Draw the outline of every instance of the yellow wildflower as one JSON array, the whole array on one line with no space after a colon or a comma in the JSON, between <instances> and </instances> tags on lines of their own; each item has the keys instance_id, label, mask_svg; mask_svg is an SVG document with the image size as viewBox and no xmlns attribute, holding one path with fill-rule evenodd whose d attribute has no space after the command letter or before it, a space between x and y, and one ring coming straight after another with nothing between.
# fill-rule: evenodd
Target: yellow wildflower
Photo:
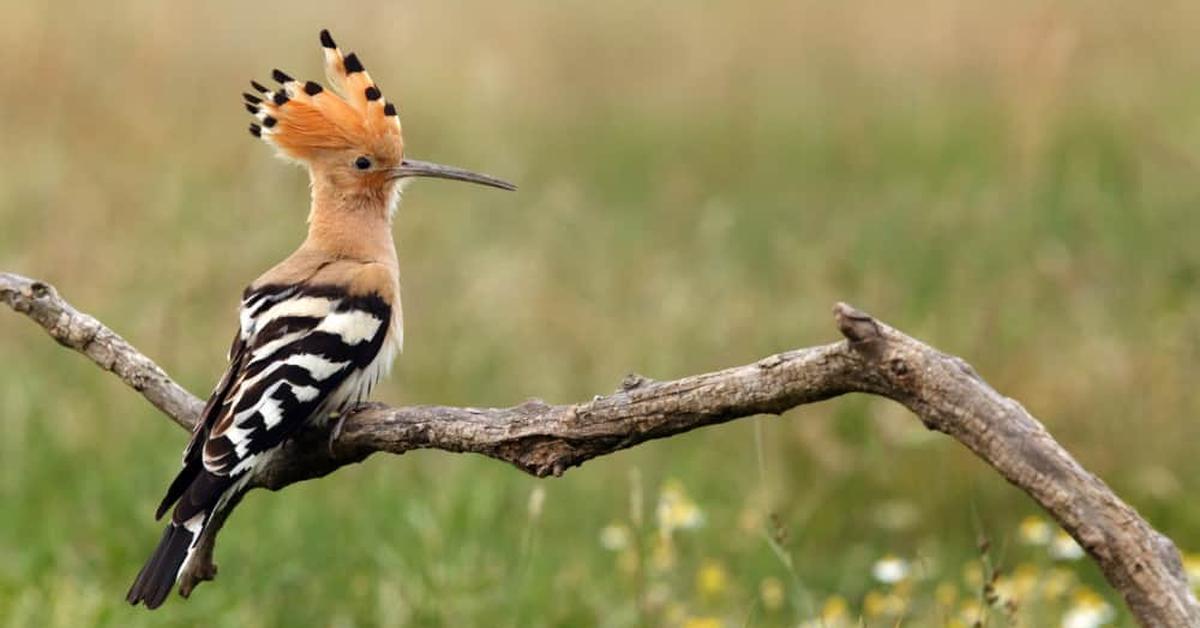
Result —
<instances>
[{"instance_id":1,"label":"yellow wildflower","mask_svg":"<svg viewBox=\"0 0 1200 628\"><path fill-rule=\"evenodd\" d=\"M826 599L823 604L820 616L822 622L827 625L839 625L845 622L849 616L849 609L847 601L841 595L833 595Z\"/></svg>"},{"instance_id":2,"label":"yellow wildflower","mask_svg":"<svg viewBox=\"0 0 1200 628\"><path fill-rule=\"evenodd\" d=\"M1027 597L1034 592L1038 585L1041 574L1037 566L1030 563L1022 563L1017 566L1012 575L1012 581L1015 593L1018 597L1023 598Z\"/></svg>"},{"instance_id":3,"label":"yellow wildflower","mask_svg":"<svg viewBox=\"0 0 1200 628\"><path fill-rule=\"evenodd\" d=\"M978 563L972 562L963 567L963 580L969 590L977 590L981 588L983 584L983 573L982 568Z\"/></svg>"},{"instance_id":4,"label":"yellow wildflower","mask_svg":"<svg viewBox=\"0 0 1200 628\"><path fill-rule=\"evenodd\" d=\"M863 601L863 612L867 617L876 618L883 616L898 616L903 615L907 608L907 600L893 592L885 593L873 590L868 592Z\"/></svg>"},{"instance_id":5,"label":"yellow wildflower","mask_svg":"<svg viewBox=\"0 0 1200 628\"><path fill-rule=\"evenodd\" d=\"M682 486L678 481L671 480L666 482L660 492L656 512L660 534L664 538L669 537L675 530L696 528L703 524L703 515L697 504L690 499L685 493Z\"/></svg>"},{"instance_id":6,"label":"yellow wildflower","mask_svg":"<svg viewBox=\"0 0 1200 628\"><path fill-rule=\"evenodd\" d=\"M1052 525L1043 519L1033 515L1025 517L1020 523L1019 528L1019 536L1024 543L1031 545L1046 545L1051 541L1054 529Z\"/></svg>"},{"instance_id":7,"label":"yellow wildflower","mask_svg":"<svg viewBox=\"0 0 1200 628\"><path fill-rule=\"evenodd\" d=\"M883 594L874 590L870 590L865 596L863 602L863 612L867 617L874 618L878 617L884 614L884 598Z\"/></svg>"},{"instance_id":8,"label":"yellow wildflower","mask_svg":"<svg viewBox=\"0 0 1200 628\"><path fill-rule=\"evenodd\" d=\"M775 611L781 608L785 599L785 590L781 581L773 577L767 577L761 581L759 589L761 599L765 608L770 611Z\"/></svg>"},{"instance_id":9,"label":"yellow wildflower","mask_svg":"<svg viewBox=\"0 0 1200 628\"><path fill-rule=\"evenodd\" d=\"M958 590L956 586L949 582L940 582L935 589L934 596L938 604L943 607L952 607L957 600L958 594Z\"/></svg>"},{"instance_id":10,"label":"yellow wildflower","mask_svg":"<svg viewBox=\"0 0 1200 628\"><path fill-rule=\"evenodd\" d=\"M970 626L976 625L982 622L984 610L976 600L965 600L960 607L959 618L965 623Z\"/></svg>"},{"instance_id":11,"label":"yellow wildflower","mask_svg":"<svg viewBox=\"0 0 1200 628\"><path fill-rule=\"evenodd\" d=\"M1075 575L1070 571L1064 568L1058 567L1050 569L1041 588L1042 594L1045 598L1051 600L1056 599L1066 594L1075 581Z\"/></svg>"},{"instance_id":12,"label":"yellow wildflower","mask_svg":"<svg viewBox=\"0 0 1200 628\"><path fill-rule=\"evenodd\" d=\"M1188 552L1183 555L1182 559L1184 568L1193 588L1200 588L1200 553Z\"/></svg>"},{"instance_id":13,"label":"yellow wildflower","mask_svg":"<svg viewBox=\"0 0 1200 628\"><path fill-rule=\"evenodd\" d=\"M612 551L618 551L626 549L629 545L631 536L629 528L624 523L612 523L603 528L600 535L600 541L602 546L606 549Z\"/></svg>"},{"instance_id":14,"label":"yellow wildflower","mask_svg":"<svg viewBox=\"0 0 1200 628\"><path fill-rule=\"evenodd\" d=\"M720 596L728 587L728 577L726 572L719 562L709 560L705 562L696 575L696 586L701 595L712 597Z\"/></svg>"}]
</instances>

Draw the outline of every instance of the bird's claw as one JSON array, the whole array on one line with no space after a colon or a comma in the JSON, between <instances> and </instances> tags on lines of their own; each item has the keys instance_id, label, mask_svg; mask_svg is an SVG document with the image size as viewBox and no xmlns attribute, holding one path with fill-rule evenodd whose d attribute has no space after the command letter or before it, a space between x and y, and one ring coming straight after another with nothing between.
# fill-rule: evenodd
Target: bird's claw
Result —
<instances>
[{"instance_id":1,"label":"bird's claw","mask_svg":"<svg viewBox=\"0 0 1200 628\"><path fill-rule=\"evenodd\" d=\"M180 577L179 594L185 598L189 598L191 593L197 585L202 582L214 580L217 573L217 565L210 560L202 561L191 568Z\"/></svg>"},{"instance_id":2,"label":"bird's claw","mask_svg":"<svg viewBox=\"0 0 1200 628\"><path fill-rule=\"evenodd\" d=\"M343 413L338 415L330 434L328 445L328 449L331 457L334 455L334 447L336 442L340 436L347 415Z\"/></svg>"}]
</instances>

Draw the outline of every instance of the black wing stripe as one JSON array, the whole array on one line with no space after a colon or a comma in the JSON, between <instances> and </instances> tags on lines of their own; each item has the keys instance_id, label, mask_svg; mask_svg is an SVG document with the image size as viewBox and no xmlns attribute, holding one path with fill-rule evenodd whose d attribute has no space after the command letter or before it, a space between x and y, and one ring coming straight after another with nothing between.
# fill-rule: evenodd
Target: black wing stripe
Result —
<instances>
[{"instance_id":1,"label":"black wing stripe","mask_svg":"<svg viewBox=\"0 0 1200 628\"><path fill-rule=\"evenodd\" d=\"M259 380L243 391L233 411L236 423L237 415L245 412L258 405L266 391L281 381L297 386L321 388L321 380L317 379L308 368L298 364L286 364L276 368L268 377Z\"/></svg>"},{"instance_id":2,"label":"black wing stripe","mask_svg":"<svg viewBox=\"0 0 1200 628\"><path fill-rule=\"evenodd\" d=\"M266 285L258 288L247 288L243 294L242 308L252 314L257 314L263 305L267 303L272 303L288 297L295 293L300 287L291 285Z\"/></svg>"},{"instance_id":3,"label":"black wing stripe","mask_svg":"<svg viewBox=\"0 0 1200 628\"><path fill-rule=\"evenodd\" d=\"M254 353L256 360L260 358L262 347L288 334L312 329L320 323L322 317L308 316L284 316L273 319L256 332Z\"/></svg>"},{"instance_id":4,"label":"black wing stripe","mask_svg":"<svg viewBox=\"0 0 1200 628\"><path fill-rule=\"evenodd\" d=\"M257 342L248 362L242 373L243 379L251 379L267 367L287 357L291 352L284 352L290 345L303 338L306 333L316 327L321 321L321 317L297 316L290 316L273 320L266 325L261 332L262 342Z\"/></svg>"},{"instance_id":5,"label":"black wing stripe","mask_svg":"<svg viewBox=\"0 0 1200 628\"><path fill-rule=\"evenodd\" d=\"M339 373L355 366L355 356L338 353L322 353L321 347L298 342L298 346L289 347L279 350L273 359L247 368L246 376L241 385L234 412L241 412L254 402L253 396L261 396L261 392L272 383L281 378L281 372L290 367L298 367L306 371L307 378L318 382L337 377Z\"/></svg>"}]
</instances>

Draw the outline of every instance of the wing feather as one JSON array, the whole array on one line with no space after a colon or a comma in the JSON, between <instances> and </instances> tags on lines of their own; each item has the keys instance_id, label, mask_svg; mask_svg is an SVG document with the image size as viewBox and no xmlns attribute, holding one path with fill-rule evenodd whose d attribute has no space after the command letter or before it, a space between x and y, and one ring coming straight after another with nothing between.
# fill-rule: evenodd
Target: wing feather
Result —
<instances>
[{"instance_id":1,"label":"wing feather","mask_svg":"<svg viewBox=\"0 0 1200 628\"><path fill-rule=\"evenodd\" d=\"M237 476L251 468L262 453L274 448L306 422L323 414L338 411L370 389L359 381L366 376L385 345L391 317L391 306L379 295L354 296L335 286L265 286L246 296L243 303L241 336L246 346L229 390L221 400L203 446L203 467L212 474Z\"/></svg>"},{"instance_id":2,"label":"wing feather","mask_svg":"<svg viewBox=\"0 0 1200 628\"><path fill-rule=\"evenodd\" d=\"M193 430L193 434L183 454L183 467L174 479L156 510L155 518L160 519L163 515L184 493L196 478L203 466L202 457L202 449L209 436L212 428L219 418L237 375L245 363L246 353L246 344L243 340L243 335L240 329L232 343L228 354L230 365L210 396Z\"/></svg>"}]
</instances>

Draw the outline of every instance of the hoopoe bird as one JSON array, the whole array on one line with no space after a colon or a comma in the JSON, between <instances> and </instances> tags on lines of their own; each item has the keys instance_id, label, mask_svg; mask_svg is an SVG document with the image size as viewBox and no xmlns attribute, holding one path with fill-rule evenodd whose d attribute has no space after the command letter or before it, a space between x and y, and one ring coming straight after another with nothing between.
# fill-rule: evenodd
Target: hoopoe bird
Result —
<instances>
[{"instance_id":1,"label":"hoopoe bird","mask_svg":"<svg viewBox=\"0 0 1200 628\"><path fill-rule=\"evenodd\" d=\"M516 187L502 180L461 169L407 158L396 107L385 99L355 54L343 55L327 30L321 32L326 74L336 93L312 81L302 83L275 69L272 76L281 86L273 90L251 81L259 95L244 94L247 108L256 119L249 129L281 155L308 167L312 197L307 238L293 254L249 284L241 300L238 331L230 350L228 367L208 401L183 454L183 466L156 510L156 519L175 507L160 541L131 586L126 601L153 609L161 605L194 556L201 536L214 514L235 505L250 482L289 437L306 424L325 421L365 399L388 370L403 341L398 260L390 227L404 181L417 177L455 179L513 191Z\"/></svg>"}]
</instances>

